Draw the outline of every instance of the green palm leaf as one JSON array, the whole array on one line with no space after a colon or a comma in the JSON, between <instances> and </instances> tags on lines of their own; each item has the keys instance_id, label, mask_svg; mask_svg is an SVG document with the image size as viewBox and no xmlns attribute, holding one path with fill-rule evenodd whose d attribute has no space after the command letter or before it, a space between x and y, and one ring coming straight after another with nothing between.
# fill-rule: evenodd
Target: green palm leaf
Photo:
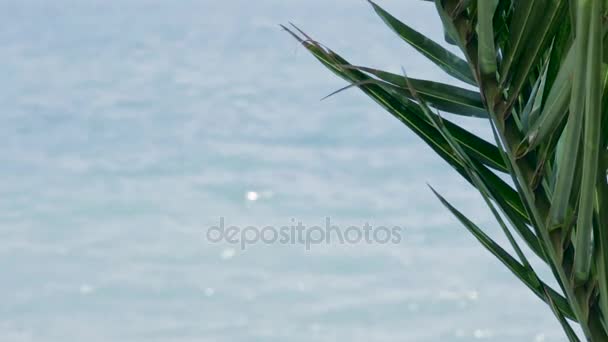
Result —
<instances>
[{"instance_id":1,"label":"green palm leaf","mask_svg":"<svg viewBox=\"0 0 608 342\"><path fill-rule=\"evenodd\" d=\"M391 15L379 6L373 2L368 0L376 12L389 27L405 41L442 69L452 76L462 81L472 85L477 84L466 62L454 54L450 52L437 43L403 23Z\"/></svg>"},{"instance_id":2,"label":"green palm leaf","mask_svg":"<svg viewBox=\"0 0 608 342\"><path fill-rule=\"evenodd\" d=\"M323 47L300 31L304 39L290 31L323 65L374 100L417 135L479 192L506 236L516 258L435 192L439 199L479 242L497 258L552 310L570 341L581 341L567 320L572 320L579 325L586 341L608 342L608 66L603 64L608 58L608 0L434 0L447 42L459 46L463 59L399 20L371 1L374 10L388 26L406 42L453 77L476 87L476 91L434 81L414 79L374 68L352 65L331 50ZM435 111L486 119L494 137L492 144L468 131L462 126L448 120ZM520 240L550 268L561 291L552 290L534 270L527 254L520 246ZM521 238L515 239L513 231Z\"/></svg>"}]
</instances>

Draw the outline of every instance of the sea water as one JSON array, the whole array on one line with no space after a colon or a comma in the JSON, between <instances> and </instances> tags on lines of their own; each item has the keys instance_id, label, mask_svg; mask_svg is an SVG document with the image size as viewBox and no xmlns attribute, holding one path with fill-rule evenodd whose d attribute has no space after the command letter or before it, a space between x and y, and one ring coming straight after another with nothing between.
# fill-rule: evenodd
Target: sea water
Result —
<instances>
[{"instance_id":1,"label":"sea water","mask_svg":"<svg viewBox=\"0 0 608 342\"><path fill-rule=\"evenodd\" d=\"M319 102L319 99L344 85L277 26L291 21L354 63L400 72L403 65L409 76L453 82L393 34L363 1L195 0L1 0L0 9L0 279L0 340L5 341L530 341L564 341L551 312L468 234L436 199L426 185L431 184L500 242L506 242L479 196L409 130L354 88ZM209 242L206 232L223 218L228 226L323 225L327 218L340 227L366 224L403 227L399 243L321 243L312 245L271 243L234 244ZM394 14L441 42L443 36L431 2L380 2ZM487 125L483 120L456 120L487 136Z\"/></svg>"}]
</instances>

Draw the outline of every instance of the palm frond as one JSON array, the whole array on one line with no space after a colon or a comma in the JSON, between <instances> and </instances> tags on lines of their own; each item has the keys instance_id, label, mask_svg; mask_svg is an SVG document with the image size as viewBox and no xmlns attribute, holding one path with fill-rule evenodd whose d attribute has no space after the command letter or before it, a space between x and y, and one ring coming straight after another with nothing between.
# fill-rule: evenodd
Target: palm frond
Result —
<instances>
[{"instance_id":1,"label":"palm frond","mask_svg":"<svg viewBox=\"0 0 608 342\"><path fill-rule=\"evenodd\" d=\"M506 235L515 256L511 255L435 191L439 199L473 236L552 310L570 341L580 340L567 320L577 322L588 341L608 341L608 66L608 20L606 0L433 0L448 43L460 47L462 58L402 22L371 0L371 7L384 23L402 39L454 78L477 88L475 91L430 80L411 79L401 74L364 66L354 66L295 27L285 29L303 44L323 65L371 98L415 133L479 192ZM495 141L488 142L449 120L451 114L487 120ZM550 267L559 289L550 288L533 269L526 254L512 235L513 230L531 251ZM510 176L511 186L499 174ZM442 117L433 110L445 113Z\"/></svg>"}]
</instances>

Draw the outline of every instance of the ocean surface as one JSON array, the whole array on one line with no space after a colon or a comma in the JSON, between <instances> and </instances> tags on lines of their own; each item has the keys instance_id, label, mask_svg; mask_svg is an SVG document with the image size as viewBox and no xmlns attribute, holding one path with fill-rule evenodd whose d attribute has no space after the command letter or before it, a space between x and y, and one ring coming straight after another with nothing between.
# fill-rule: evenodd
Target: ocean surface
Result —
<instances>
[{"instance_id":1,"label":"ocean surface","mask_svg":"<svg viewBox=\"0 0 608 342\"><path fill-rule=\"evenodd\" d=\"M36 341L473 341L565 341L550 311L490 255L449 214L429 191L428 182L501 242L505 241L479 196L411 132L354 88L320 102L319 99L345 85L310 56L277 24L292 22L354 63L399 72L402 65L410 76L450 81L442 72L411 50L382 23L365 1L205 0L0 0L0 277L0 341ZM213 243L206 234L223 219L226 225L245 226L323 225L328 217L339 227L368 224L403 227L400 243L311 244L252 243L244 247L227 242ZM432 3L387 0L379 2L398 17L438 40L443 40ZM479 120L456 120L487 136L487 123Z\"/></svg>"}]
</instances>

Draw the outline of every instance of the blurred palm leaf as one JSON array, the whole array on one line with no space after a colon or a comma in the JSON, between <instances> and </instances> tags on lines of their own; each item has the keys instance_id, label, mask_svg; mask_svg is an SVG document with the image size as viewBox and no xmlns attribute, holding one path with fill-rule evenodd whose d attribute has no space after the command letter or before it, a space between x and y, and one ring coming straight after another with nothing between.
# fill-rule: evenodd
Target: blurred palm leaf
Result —
<instances>
[{"instance_id":1,"label":"blurred palm leaf","mask_svg":"<svg viewBox=\"0 0 608 342\"><path fill-rule=\"evenodd\" d=\"M373 9L387 26L403 40L455 79L476 87L476 91L434 81L411 79L404 75L362 66L354 66L295 27L282 27L299 41L326 67L374 100L413 131L479 192L507 236L510 245L508 249L494 241L439 194L435 193L441 201L482 245L496 257L520 280L548 305L564 329L565 336L572 341L580 340L569 325L574 321L580 326L586 340L608 342L608 183L606 175L608 164L608 69L604 63L608 60L606 0L427 0L434 3L443 26L446 42L460 48L461 57L402 22L378 5L370 1ZM493 142L486 141L448 119L451 114L487 120L495 138ZM546 284L528 261L529 256L518 241L549 266L559 288L553 289ZM510 186L499 174L510 176ZM519 240L512 237L512 230L518 234Z\"/></svg>"}]
</instances>

